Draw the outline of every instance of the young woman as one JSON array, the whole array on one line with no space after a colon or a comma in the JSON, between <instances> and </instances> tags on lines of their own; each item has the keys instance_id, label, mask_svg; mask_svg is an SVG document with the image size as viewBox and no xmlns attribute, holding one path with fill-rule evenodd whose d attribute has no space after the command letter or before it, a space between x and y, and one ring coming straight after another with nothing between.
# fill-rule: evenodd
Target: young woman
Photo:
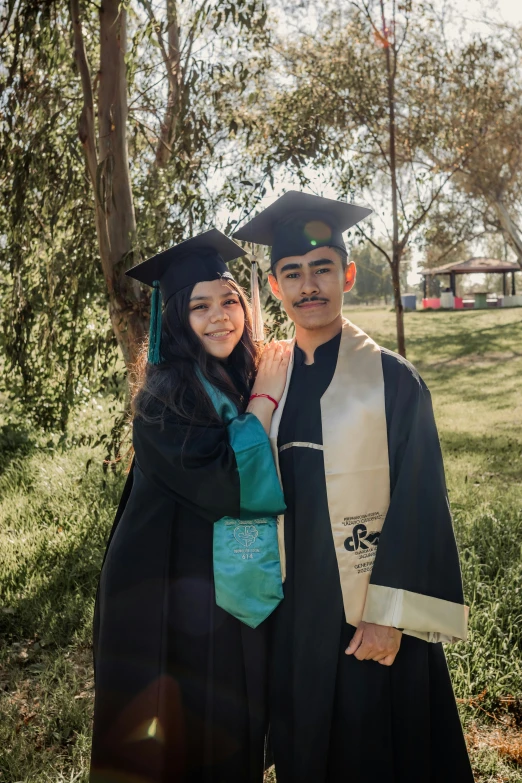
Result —
<instances>
[{"instance_id":1,"label":"young woman","mask_svg":"<svg viewBox=\"0 0 522 783\"><path fill-rule=\"evenodd\" d=\"M241 248L213 229L130 270L131 275L160 289L165 303L160 323L161 305L152 306L149 358L141 373L133 403L133 441L135 456L112 530L102 570L95 611L95 709L90 781L96 783L262 783L266 724L266 624L259 621L280 601L280 566L262 564L261 548L251 544L263 540L263 523L285 509L266 434L285 385L290 349L276 344L266 347L259 359L252 339L250 310L243 292L227 271L225 262L242 254ZM259 595L248 594L253 580L265 584L275 575L279 582L259 612ZM215 601L219 575L220 600Z\"/></svg>"}]
</instances>

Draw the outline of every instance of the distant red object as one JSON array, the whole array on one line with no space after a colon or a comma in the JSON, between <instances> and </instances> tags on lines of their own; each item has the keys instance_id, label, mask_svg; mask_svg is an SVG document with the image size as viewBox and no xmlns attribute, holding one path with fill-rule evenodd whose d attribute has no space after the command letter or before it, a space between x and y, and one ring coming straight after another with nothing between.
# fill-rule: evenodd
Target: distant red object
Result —
<instances>
[{"instance_id":1,"label":"distant red object","mask_svg":"<svg viewBox=\"0 0 522 783\"><path fill-rule=\"evenodd\" d=\"M427 308L435 309L439 309L440 307L440 298L423 298L422 303L423 309L429 309Z\"/></svg>"}]
</instances>

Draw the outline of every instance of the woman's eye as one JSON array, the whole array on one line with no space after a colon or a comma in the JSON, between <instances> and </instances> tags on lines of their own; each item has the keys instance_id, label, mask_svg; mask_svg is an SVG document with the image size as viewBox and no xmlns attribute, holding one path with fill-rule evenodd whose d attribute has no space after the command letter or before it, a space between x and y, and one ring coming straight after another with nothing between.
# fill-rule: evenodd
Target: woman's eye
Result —
<instances>
[{"instance_id":1,"label":"woman's eye","mask_svg":"<svg viewBox=\"0 0 522 783\"><path fill-rule=\"evenodd\" d=\"M230 304L232 305L239 304L239 301L237 300L231 299L226 301L225 304L230 305Z\"/></svg>"},{"instance_id":2,"label":"woman's eye","mask_svg":"<svg viewBox=\"0 0 522 783\"><path fill-rule=\"evenodd\" d=\"M200 310L205 308L206 306L202 304L197 306L196 306L192 308L192 311Z\"/></svg>"}]
</instances>

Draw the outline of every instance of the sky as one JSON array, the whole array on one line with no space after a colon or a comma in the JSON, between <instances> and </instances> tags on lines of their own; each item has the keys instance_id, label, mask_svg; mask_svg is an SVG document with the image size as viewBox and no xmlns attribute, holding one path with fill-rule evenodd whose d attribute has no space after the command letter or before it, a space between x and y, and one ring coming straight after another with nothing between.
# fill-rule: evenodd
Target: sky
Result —
<instances>
[{"instance_id":1,"label":"sky","mask_svg":"<svg viewBox=\"0 0 522 783\"><path fill-rule=\"evenodd\" d=\"M497 0L497 3L487 4L491 6L491 10L488 15L492 18L499 18L506 22L514 24L522 24L522 4L521 0ZM469 7L470 14L474 15L480 12L480 4L474 0L467 0L467 2L462 2L462 8Z\"/></svg>"}]
</instances>

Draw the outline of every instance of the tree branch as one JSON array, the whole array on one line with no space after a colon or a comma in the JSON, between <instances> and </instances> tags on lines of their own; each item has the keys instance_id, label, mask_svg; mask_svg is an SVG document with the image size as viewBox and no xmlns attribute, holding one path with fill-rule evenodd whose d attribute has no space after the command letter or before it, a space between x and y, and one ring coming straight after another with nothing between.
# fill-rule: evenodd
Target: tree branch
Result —
<instances>
[{"instance_id":1,"label":"tree branch","mask_svg":"<svg viewBox=\"0 0 522 783\"><path fill-rule=\"evenodd\" d=\"M161 27L155 16L150 0L141 0L154 27L162 56L168 80L168 90L167 101L157 146L155 164L160 168L164 168L170 160L173 140L180 108L180 100L183 84L183 74L181 66L181 60L177 9L176 0L166 0L167 20L167 39L168 47L166 48L161 32Z\"/></svg>"},{"instance_id":2,"label":"tree branch","mask_svg":"<svg viewBox=\"0 0 522 783\"><path fill-rule=\"evenodd\" d=\"M444 188L449 181L459 169L455 167L444 180L442 183L432 196L428 204L422 210L419 216L410 225L400 241L400 244L403 249L405 248L413 231L421 224Z\"/></svg>"},{"instance_id":3,"label":"tree branch","mask_svg":"<svg viewBox=\"0 0 522 783\"><path fill-rule=\"evenodd\" d=\"M445 258L454 250L462 244L467 242L471 242L489 233L485 230L480 231L464 237L459 238L454 242L443 252L433 261L433 267L439 266L441 261Z\"/></svg>"},{"instance_id":4,"label":"tree branch","mask_svg":"<svg viewBox=\"0 0 522 783\"><path fill-rule=\"evenodd\" d=\"M84 149L90 177L94 187L96 201L97 200L96 187L95 188L98 160L95 135L94 103L92 83L84 40L79 7L79 0L71 0L70 11L73 28L74 50L74 55L80 76L83 96L83 108L78 123L78 134Z\"/></svg>"},{"instance_id":5,"label":"tree branch","mask_svg":"<svg viewBox=\"0 0 522 783\"><path fill-rule=\"evenodd\" d=\"M141 129L143 137L148 145L152 152L155 152L156 147L148 137L145 131L147 131L153 135L157 140L158 134L154 129L147 125L135 116L131 115L129 117L130 122L133 122Z\"/></svg>"},{"instance_id":6,"label":"tree branch","mask_svg":"<svg viewBox=\"0 0 522 783\"><path fill-rule=\"evenodd\" d=\"M164 143L161 137L155 129L151 127L141 120L134 115L129 118L132 122L134 122L143 129L147 130L147 131L153 135L157 142L157 145ZM169 155L172 154L173 149L169 148L167 151ZM148 141L149 145L150 143L149 139Z\"/></svg>"},{"instance_id":7,"label":"tree branch","mask_svg":"<svg viewBox=\"0 0 522 783\"><path fill-rule=\"evenodd\" d=\"M385 257L391 267L393 266L392 261L388 253L369 236L360 226L357 226L358 231L362 234L367 241Z\"/></svg>"},{"instance_id":8,"label":"tree branch","mask_svg":"<svg viewBox=\"0 0 522 783\"><path fill-rule=\"evenodd\" d=\"M522 268L522 239L513 220L511 218L505 206L499 198L490 201L490 205L496 214L508 243L516 254L518 263Z\"/></svg>"},{"instance_id":9,"label":"tree branch","mask_svg":"<svg viewBox=\"0 0 522 783\"><path fill-rule=\"evenodd\" d=\"M183 48L187 47L184 53L185 66L183 69L183 81L186 82L186 69L188 68L192 54L193 47L200 18L203 14L207 5L208 0L202 0L202 2L195 12L193 16L192 26L191 27ZM207 42L203 47L198 50L198 54L211 43Z\"/></svg>"},{"instance_id":10,"label":"tree branch","mask_svg":"<svg viewBox=\"0 0 522 783\"><path fill-rule=\"evenodd\" d=\"M142 90L134 86L134 90L136 94L135 98L129 102L128 106L129 110L134 107L134 103L141 98L146 98L149 91L152 90L160 84L166 79L168 78L166 74L162 74L162 76L155 82L146 87L146 89ZM158 112L157 114L156 110L151 108L152 107L147 107L145 110L153 114L157 117Z\"/></svg>"},{"instance_id":11,"label":"tree branch","mask_svg":"<svg viewBox=\"0 0 522 783\"><path fill-rule=\"evenodd\" d=\"M9 0L6 11L5 21L1 30L0 31L0 39L2 39L7 32L13 13L16 9L16 0Z\"/></svg>"},{"instance_id":12,"label":"tree branch","mask_svg":"<svg viewBox=\"0 0 522 783\"><path fill-rule=\"evenodd\" d=\"M402 38L400 42L396 48L396 58L397 58L407 38L409 27L409 23L410 17L406 12L406 16L405 23Z\"/></svg>"},{"instance_id":13,"label":"tree branch","mask_svg":"<svg viewBox=\"0 0 522 783\"><path fill-rule=\"evenodd\" d=\"M340 94L339 92L330 82L319 75L317 71L312 70L308 72L316 81L338 97L344 103L348 106L354 119L359 123L364 126L379 150L382 158L389 168L390 164L386 151L374 130L371 126L369 118L360 113L353 101L346 96ZM272 49L295 67L296 63L294 59L275 45L269 44L268 47ZM311 56L308 61L311 63L313 58Z\"/></svg>"}]
</instances>

